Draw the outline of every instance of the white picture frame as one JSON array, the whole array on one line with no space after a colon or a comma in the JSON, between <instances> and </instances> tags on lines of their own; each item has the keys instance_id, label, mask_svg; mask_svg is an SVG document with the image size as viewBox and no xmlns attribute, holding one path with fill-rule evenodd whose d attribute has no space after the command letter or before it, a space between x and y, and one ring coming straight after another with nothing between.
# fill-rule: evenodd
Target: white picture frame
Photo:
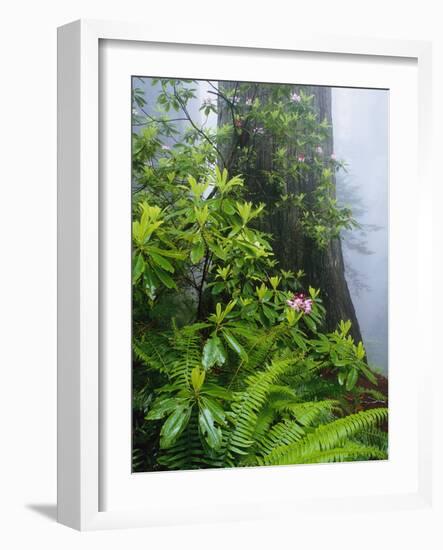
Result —
<instances>
[{"instance_id":1,"label":"white picture frame","mask_svg":"<svg viewBox=\"0 0 443 550\"><path fill-rule=\"evenodd\" d=\"M103 297L100 287L101 246L99 213L103 207L99 181L100 135L99 114L101 109L99 91L100 61L100 44L104 41L117 41L130 47L139 43L188 47L190 42L185 30L182 36L169 36L161 29L155 31L142 25L99 21L78 21L60 28L58 38L58 76L59 90L58 113L58 180L59 184L58 207L58 297L58 519L60 523L82 530L240 519L258 519L275 515L277 492L271 496L271 486L285 481L290 469L273 469L274 474L236 471L235 483L241 483L240 476L250 478L250 487L256 483L259 475L269 495L259 500L252 496L245 507L242 502L232 506L207 507L196 502L187 509L182 505L178 493L176 508L130 505L128 497L114 500L112 509L102 510L101 484L106 477L104 473L103 415L106 410L100 402L102 395L101 381L102 369L99 344L101 331L100 304ZM210 57L214 47L228 49L232 57L247 51L273 52L276 56L291 52L302 52L312 55L348 56L356 59L387 58L393 65L406 59L413 60L417 67L418 99L414 107L418 115L416 157L420 156L417 179L421 198L417 259L427 263L432 251L425 243L431 232L431 221L424 211L424 200L429 201L432 190L430 178L431 122L431 48L429 43L333 37L300 36L273 40L259 39L252 41L246 38L227 41L213 33L210 37L201 36L192 44ZM281 494L288 512L319 513L332 505L344 514L358 505L365 511L410 509L433 511L433 490L431 425L432 409L429 391L432 369L432 351L430 347L425 352L422 366L413 385L418 405L415 413L417 454L411 467L415 473L410 486L382 494L346 492L335 499L313 490L313 498L296 499ZM220 488L227 479L224 471L196 472L205 476L203 484L217 483ZM189 490L190 472L180 472L165 487L171 492L178 479L184 491ZM422 284L424 273L418 271L413 286ZM429 287L422 291L424 300L432 295ZM340 467L342 477L345 469L354 465L335 465ZM144 477L144 485L155 478ZM158 478L155 483L158 489L163 482ZM321 479L328 475L328 470L324 469Z\"/></svg>"}]
</instances>

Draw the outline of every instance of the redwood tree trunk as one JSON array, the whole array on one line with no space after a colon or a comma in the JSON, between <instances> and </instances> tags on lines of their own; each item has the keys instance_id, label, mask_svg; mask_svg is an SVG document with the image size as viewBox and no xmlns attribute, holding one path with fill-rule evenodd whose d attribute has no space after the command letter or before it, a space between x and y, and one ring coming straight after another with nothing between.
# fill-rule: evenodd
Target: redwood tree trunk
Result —
<instances>
[{"instance_id":1,"label":"redwood tree trunk","mask_svg":"<svg viewBox=\"0 0 443 550\"><path fill-rule=\"evenodd\" d=\"M326 328L329 332L335 329L340 320L350 320L352 324L351 334L356 342L362 340L359 325L346 280L341 241L338 237L330 241L326 248L320 250L311 239L302 234L298 221L298 209L294 206L278 209L272 208L279 197L273 190L268 189L262 175L264 171L273 172L273 142L271 137L254 146L256 155L253 166L246 170L244 166L238 166L235 152L226 148L225 155L230 173L242 173L250 201L266 203L268 213L264 217L260 228L273 235L273 247L276 258L283 269L295 271L302 269L305 273L304 283L321 290L321 295L326 311ZM323 154L330 156L333 151L333 140L331 106L331 91L330 87L302 86L304 93L314 96L313 103L320 120L327 119L331 127L327 141L322 144ZM290 180L286 182L288 192L308 194L314 190L318 182L310 177L303 180ZM224 101L219 101L219 125L232 121L232 116ZM266 91L260 91L260 87L254 87L246 96L257 94L260 99L266 99ZM236 83L224 83L224 89L236 87Z\"/></svg>"}]
</instances>

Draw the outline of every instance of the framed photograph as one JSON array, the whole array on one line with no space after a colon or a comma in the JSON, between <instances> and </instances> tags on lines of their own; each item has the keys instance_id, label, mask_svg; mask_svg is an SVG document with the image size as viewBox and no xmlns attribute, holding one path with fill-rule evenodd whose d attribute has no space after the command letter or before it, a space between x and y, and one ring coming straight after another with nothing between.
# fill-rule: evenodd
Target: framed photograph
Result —
<instances>
[{"instance_id":1,"label":"framed photograph","mask_svg":"<svg viewBox=\"0 0 443 550\"><path fill-rule=\"evenodd\" d=\"M433 351L416 337L432 293L421 265L430 265L431 220L424 207L432 193L429 175L431 52L428 43L297 36L277 43L260 40L189 42L189 37L171 36L135 25L81 20L59 28L58 100L59 220L58 495L59 522L81 530L229 520L289 517L333 507L343 513L358 506L362 510L432 509L432 486L429 384Z\"/></svg>"}]
</instances>

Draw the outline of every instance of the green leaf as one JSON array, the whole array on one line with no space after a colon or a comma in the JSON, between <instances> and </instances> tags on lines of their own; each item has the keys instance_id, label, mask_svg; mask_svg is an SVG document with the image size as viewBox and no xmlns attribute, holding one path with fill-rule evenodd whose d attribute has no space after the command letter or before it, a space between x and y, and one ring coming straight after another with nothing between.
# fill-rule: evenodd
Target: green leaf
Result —
<instances>
[{"instance_id":1,"label":"green leaf","mask_svg":"<svg viewBox=\"0 0 443 550\"><path fill-rule=\"evenodd\" d=\"M208 242L208 246L215 256L224 261L226 260L227 254L221 247L214 243Z\"/></svg>"},{"instance_id":2,"label":"green leaf","mask_svg":"<svg viewBox=\"0 0 443 550\"><path fill-rule=\"evenodd\" d=\"M225 213L229 215L233 215L236 212L234 207L230 201L225 200L222 204L222 208Z\"/></svg>"},{"instance_id":3,"label":"green leaf","mask_svg":"<svg viewBox=\"0 0 443 550\"><path fill-rule=\"evenodd\" d=\"M167 419L163 425L160 434L160 448L165 449L171 447L175 442L187 425L190 419L192 408L192 406L186 405L182 405L177 407Z\"/></svg>"},{"instance_id":4,"label":"green leaf","mask_svg":"<svg viewBox=\"0 0 443 550\"><path fill-rule=\"evenodd\" d=\"M228 235L228 239L232 238L233 237L239 233L242 229L242 226L240 225L235 225L231 231Z\"/></svg>"},{"instance_id":5,"label":"green leaf","mask_svg":"<svg viewBox=\"0 0 443 550\"><path fill-rule=\"evenodd\" d=\"M372 383L372 384L377 385L377 379L373 372L363 363L361 361L360 365L360 369L368 380Z\"/></svg>"},{"instance_id":6,"label":"green leaf","mask_svg":"<svg viewBox=\"0 0 443 550\"><path fill-rule=\"evenodd\" d=\"M357 381L358 377L358 373L357 369L352 368L349 372L346 379L346 390L349 391L354 387Z\"/></svg>"},{"instance_id":7,"label":"green leaf","mask_svg":"<svg viewBox=\"0 0 443 550\"><path fill-rule=\"evenodd\" d=\"M167 414L173 411L182 401L176 398L168 398L156 400L152 407L144 419L148 420L155 420L163 418Z\"/></svg>"},{"instance_id":8,"label":"green leaf","mask_svg":"<svg viewBox=\"0 0 443 550\"><path fill-rule=\"evenodd\" d=\"M226 360L226 353L223 344L221 340L218 336L214 336L208 339L203 349L202 364L205 370L209 370L212 366L216 365L220 366L224 364Z\"/></svg>"},{"instance_id":9,"label":"green leaf","mask_svg":"<svg viewBox=\"0 0 443 550\"><path fill-rule=\"evenodd\" d=\"M185 257L185 253L181 251L177 250L175 250L161 249L154 246L150 245L148 249L149 252L153 252L156 254L176 259L184 259Z\"/></svg>"},{"instance_id":10,"label":"green leaf","mask_svg":"<svg viewBox=\"0 0 443 550\"><path fill-rule=\"evenodd\" d=\"M156 290L159 284L158 278L148 263L144 272L143 280L146 290L152 299L154 298Z\"/></svg>"},{"instance_id":11,"label":"green leaf","mask_svg":"<svg viewBox=\"0 0 443 550\"><path fill-rule=\"evenodd\" d=\"M222 333L227 343L233 351L237 353L245 362L248 360L248 355L233 335L228 329L224 328L222 331Z\"/></svg>"},{"instance_id":12,"label":"green leaf","mask_svg":"<svg viewBox=\"0 0 443 550\"><path fill-rule=\"evenodd\" d=\"M133 283L136 283L145 269L145 263L142 254L138 254L134 262L132 275Z\"/></svg>"},{"instance_id":13,"label":"green leaf","mask_svg":"<svg viewBox=\"0 0 443 550\"><path fill-rule=\"evenodd\" d=\"M200 371L199 367L194 367L191 372L191 382L195 392L199 392L204 382L205 376L205 370Z\"/></svg>"},{"instance_id":14,"label":"green leaf","mask_svg":"<svg viewBox=\"0 0 443 550\"><path fill-rule=\"evenodd\" d=\"M215 426L214 421L214 417L210 409L203 402L200 402L199 419L199 426L202 434L208 444L210 448L216 449L221 446L222 438L222 434L220 428Z\"/></svg>"},{"instance_id":15,"label":"green leaf","mask_svg":"<svg viewBox=\"0 0 443 550\"><path fill-rule=\"evenodd\" d=\"M193 246L191 250L190 257L193 264L196 264L201 261L204 255L205 249L203 241L200 238Z\"/></svg>"},{"instance_id":16,"label":"green leaf","mask_svg":"<svg viewBox=\"0 0 443 550\"><path fill-rule=\"evenodd\" d=\"M220 424L225 424L225 413L222 407L217 402L212 399L206 397L202 397L201 400L202 404L207 407L210 411L215 421Z\"/></svg>"},{"instance_id":17,"label":"green leaf","mask_svg":"<svg viewBox=\"0 0 443 550\"><path fill-rule=\"evenodd\" d=\"M274 322L277 316L273 309L271 307L264 304L262 304L262 308L263 312L268 319L269 321Z\"/></svg>"},{"instance_id":18,"label":"green leaf","mask_svg":"<svg viewBox=\"0 0 443 550\"><path fill-rule=\"evenodd\" d=\"M361 360L364 358L365 354L365 351L362 343L361 340L358 344L357 349L357 358Z\"/></svg>"},{"instance_id":19,"label":"green leaf","mask_svg":"<svg viewBox=\"0 0 443 550\"><path fill-rule=\"evenodd\" d=\"M307 315L304 315L303 318L304 321L310 330L314 332L317 332L316 325L314 321Z\"/></svg>"},{"instance_id":20,"label":"green leaf","mask_svg":"<svg viewBox=\"0 0 443 550\"><path fill-rule=\"evenodd\" d=\"M293 332L292 335L295 342L303 351L307 351L307 347L304 339L301 335L301 334L297 332Z\"/></svg>"},{"instance_id":21,"label":"green leaf","mask_svg":"<svg viewBox=\"0 0 443 550\"><path fill-rule=\"evenodd\" d=\"M156 274L158 278L166 287L171 289L176 287L174 280L170 277L168 273L167 273L161 269L153 266L154 273Z\"/></svg>"},{"instance_id":22,"label":"green leaf","mask_svg":"<svg viewBox=\"0 0 443 550\"><path fill-rule=\"evenodd\" d=\"M226 285L227 284L220 282L218 282L212 285L212 294L215 295L219 294L225 289Z\"/></svg>"},{"instance_id":23,"label":"green leaf","mask_svg":"<svg viewBox=\"0 0 443 550\"><path fill-rule=\"evenodd\" d=\"M342 370L343 371L339 371L338 376L338 381L341 386L343 386L345 383L346 378L347 374L346 371Z\"/></svg>"},{"instance_id":24,"label":"green leaf","mask_svg":"<svg viewBox=\"0 0 443 550\"><path fill-rule=\"evenodd\" d=\"M232 392L225 388L217 385L207 383L203 389L202 394L226 400L232 400L234 396Z\"/></svg>"},{"instance_id":25,"label":"green leaf","mask_svg":"<svg viewBox=\"0 0 443 550\"><path fill-rule=\"evenodd\" d=\"M162 268L171 273L175 272L174 271L174 268L170 262L165 258L164 257L149 250L149 252L150 256L155 263Z\"/></svg>"}]
</instances>

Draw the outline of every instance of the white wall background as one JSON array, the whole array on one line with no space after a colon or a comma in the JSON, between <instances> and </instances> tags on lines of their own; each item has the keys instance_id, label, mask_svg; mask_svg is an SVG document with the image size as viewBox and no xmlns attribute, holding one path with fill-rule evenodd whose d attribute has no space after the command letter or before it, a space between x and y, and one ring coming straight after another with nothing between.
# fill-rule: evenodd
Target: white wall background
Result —
<instances>
[{"instance_id":1,"label":"white wall background","mask_svg":"<svg viewBox=\"0 0 443 550\"><path fill-rule=\"evenodd\" d=\"M314 517L299 524L296 517L290 526L272 523L214 526L79 534L56 524L47 517L55 515L56 421L56 44L56 27L79 17L145 21L149 24L187 25L190 33L213 23L212 17L218 16L217 26L231 37L238 33L293 34L299 25L308 26L313 23L315 32L382 37L435 40L434 97L443 97L443 40L438 2L432 0L393 2L374 0L370 2L315 0L276 0L270 4L248 0L243 2L227 0L216 6L206 0L155 2L144 0L66 0L62 2L17 0L2 4L0 37L1 45L0 125L1 139L0 185L2 195L0 201L1 270L0 299L1 322L0 339L1 369L0 398L1 440L0 467L1 512L0 546L5 549L40 548L165 549L204 548L232 550L305 546L309 548L395 548L399 536L408 543L401 548L441 548L441 540L432 539L426 518L406 512L369 519L357 514L345 520L333 516L321 519L320 529ZM361 523L363 536L358 542L346 537L346 521ZM441 141L443 123L441 103L435 106L435 137ZM329 527L343 521L343 538L331 538ZM441 293L430 307L426 333L430 337L432 306L436 312ZM436 228L443 236L442 225L436 215ZM435 271L435 283L441 282L441 271Z\"/></svg>"}]
</instances>

